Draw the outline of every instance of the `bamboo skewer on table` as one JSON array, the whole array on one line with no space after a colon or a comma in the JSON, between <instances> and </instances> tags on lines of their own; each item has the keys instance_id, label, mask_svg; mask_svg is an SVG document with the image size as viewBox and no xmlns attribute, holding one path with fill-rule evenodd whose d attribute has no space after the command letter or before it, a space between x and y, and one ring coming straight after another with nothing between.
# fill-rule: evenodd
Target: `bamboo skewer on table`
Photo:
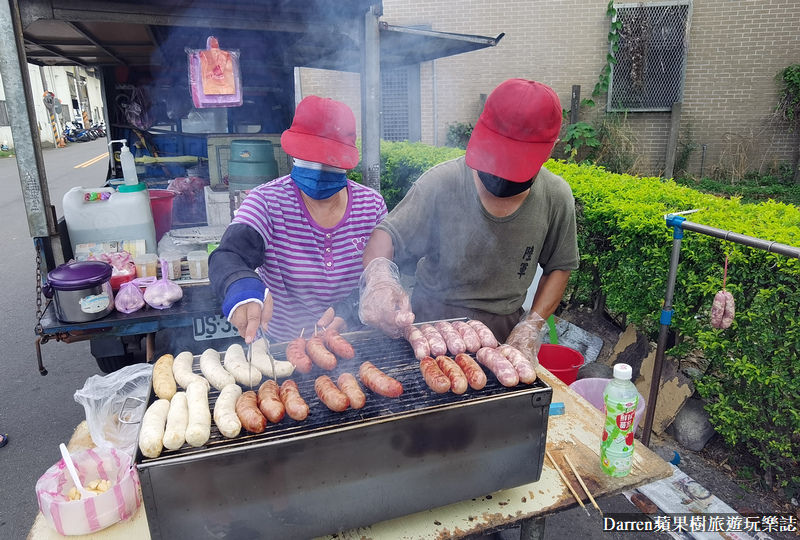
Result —
<instances>
[{"instance_id":1,"label":"bamboo skewer on table","mask_svg":"<svg viewBox=\"0 0 800 540\"><path fill-rule=\"evenodd\" d=\"M568 456L564 453L564 457L572 471L578 480L584 490L588 496L593 505L599 512L602 517L603 513L585 484L582 478L578 473Z\"/></svg>"},{"instance_id":2,"label":"bamboo skewer on table","mask_svg":"<svg viewBox=\"0 0 800 540\"><path fill-rule=\"evenodd\" d=\"M561 470L550 453L550 452L546 450L546 455L564 483L565 483L574 497L587 514L587 516L590 516L588 509L585 506L581 498L577 494L571 484Z\"/></svg>"}]
</instances>

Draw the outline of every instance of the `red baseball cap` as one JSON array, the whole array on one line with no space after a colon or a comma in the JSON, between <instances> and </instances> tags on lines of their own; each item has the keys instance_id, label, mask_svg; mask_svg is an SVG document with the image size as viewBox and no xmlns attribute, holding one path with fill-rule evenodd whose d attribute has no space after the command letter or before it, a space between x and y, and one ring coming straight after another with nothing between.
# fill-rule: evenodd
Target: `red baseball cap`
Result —
<instances>
[{"instance_id":1,"label":"red baseball cap","mask_svg":"<svg viewBox=\"0 0 800 540\"><path fill-rule=\"evenodd\" d=\"M466 153L466 163L471 168L495 175L509 181L520 183L534 178L550 154L558 138L562 122L562 108L557 94L547 85L529 80L514 78L501 83L488 97L482 112L468 142Z\"/></svg>"},{"instance_id":2,"label":"red baseball cap","mask_svg":"<svg viewBox=\"0 0 800 540\"><path fill-rule=\"evenodd\" d=\"M358 164L359 154L356 144L356 119L350 107L344 103L330 99L312 95L305 98L297 105L292 125L288 130L284 131L281 137L281 145L284 151L292 157L344 169L352 169Z\"/></svg>"}]
</instances>

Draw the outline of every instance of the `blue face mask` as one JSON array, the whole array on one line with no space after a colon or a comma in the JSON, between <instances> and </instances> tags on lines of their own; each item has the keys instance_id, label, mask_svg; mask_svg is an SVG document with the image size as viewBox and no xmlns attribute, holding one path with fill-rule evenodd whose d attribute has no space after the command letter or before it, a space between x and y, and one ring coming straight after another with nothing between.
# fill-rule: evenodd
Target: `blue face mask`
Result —
<instances>
[{"instance_id":1,"label":"blue face mask","mask_svg":"<svg viewBox=\"0 0 800 540\"><path fill-rule=\"evenodd\" d=\"M295 165L292 170L291 176L301 191L311 198L317 200L327 199L346 187L347 183L346 173L319 170L306 168Z\"/></svg>"}]
</instances>

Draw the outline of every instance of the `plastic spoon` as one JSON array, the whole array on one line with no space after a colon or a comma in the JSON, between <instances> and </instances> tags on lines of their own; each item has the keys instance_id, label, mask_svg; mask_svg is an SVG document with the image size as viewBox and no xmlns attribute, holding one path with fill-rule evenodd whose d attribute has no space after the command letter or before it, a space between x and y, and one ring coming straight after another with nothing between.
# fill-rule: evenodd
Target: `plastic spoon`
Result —
<instances>
[{"instance_id":1,"label":"plastic spoon","mask_svg":"<svg viewBox=\"0 0 800 540\"><path fill-rule=\"evenodd\" d=\"M84 488L80 482L77 471L70 455L65 445L62 442L59 447L63 458L70 474L78 491L81 495L82 500L87 498L96 496L97 494Z\"/></svg>"}]
</instances>

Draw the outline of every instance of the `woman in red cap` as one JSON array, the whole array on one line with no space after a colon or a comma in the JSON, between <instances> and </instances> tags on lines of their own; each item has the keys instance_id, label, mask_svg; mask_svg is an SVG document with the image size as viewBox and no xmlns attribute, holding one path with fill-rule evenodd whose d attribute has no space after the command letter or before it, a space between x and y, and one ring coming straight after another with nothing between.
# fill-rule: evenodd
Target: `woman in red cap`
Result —
<instances>
[{"instance_id":1,"label":"woman in red cap","mask_svg":"<svg viewBox=\"0 0 800 540\"><path fill-rule=\"evenodd\" d=\"M564 293L571 271L579 266L574 201L569 184L543 167L557 142L562 120L562 108L557 94L545 84L522 79L508 79L490 94L469 142L465 156L433 167L418 179L401 202L374 231L365 250L361 302L361 320L394 336L402 334L402 325L417 321L464 317L481 320L491 328L500 342L506 341L522 349L530 349L545 319L554 312ZM416 282L410 302L414 317L406 312L410 301L397 280L397 262L400 268L416 268ZM521 321L523 303L539 263L543 270L530 313Z\"/></svg>"},{"instance_id":2,"label":"woman in red cap","mask_svg":"<svg viewBox=\"0 0 800 540\"><path fill-rule=\"evenodd\" d=\"M356 122L352 111L345 103L309 95L298 104L292 126L281 135L281 147L295 161L291 174L271 181L251 190L227 228L219 246L209 257L209 278L217 297L222 299L223 313L249 344L254 340L260 325L271 340L282 342L297 338L303 329L309 336L328 308L348 297L357 287L362 268L362 254L372 229L388 214L385 202L377 191L346 179L346 171L355 167L359 160L356 138Z\"/></svg>"}]
</instances>

